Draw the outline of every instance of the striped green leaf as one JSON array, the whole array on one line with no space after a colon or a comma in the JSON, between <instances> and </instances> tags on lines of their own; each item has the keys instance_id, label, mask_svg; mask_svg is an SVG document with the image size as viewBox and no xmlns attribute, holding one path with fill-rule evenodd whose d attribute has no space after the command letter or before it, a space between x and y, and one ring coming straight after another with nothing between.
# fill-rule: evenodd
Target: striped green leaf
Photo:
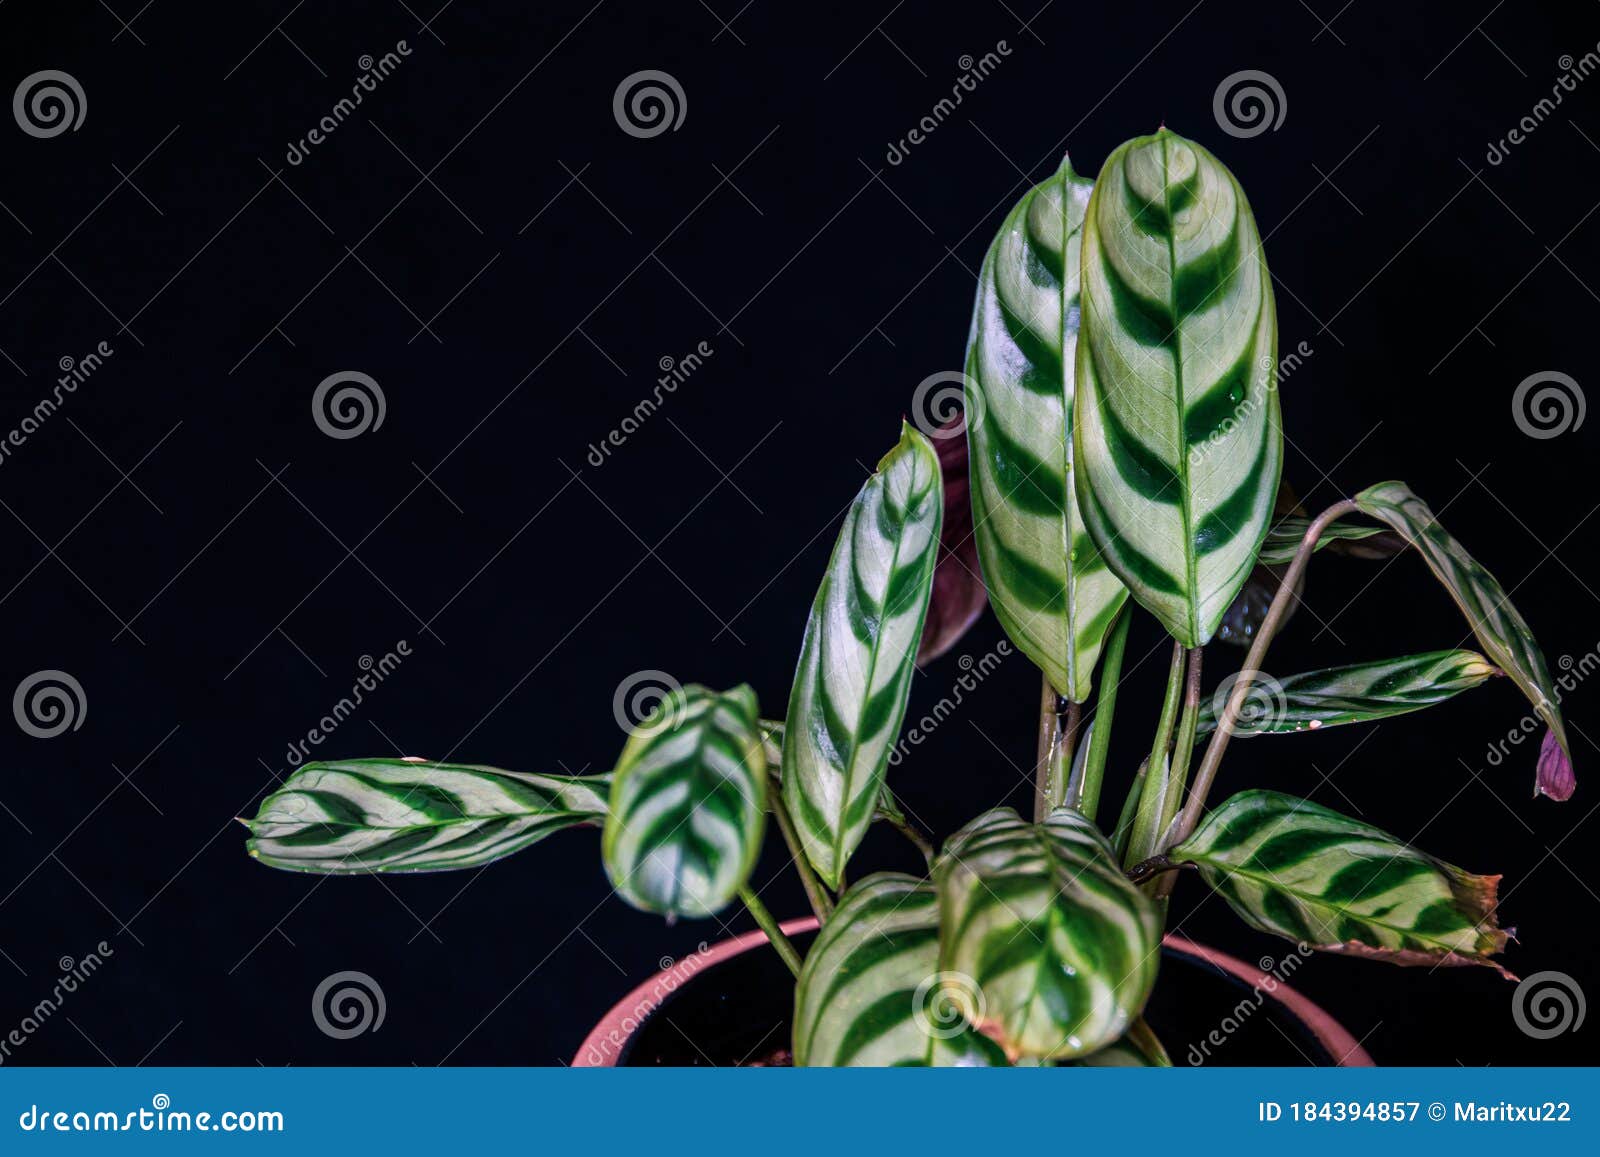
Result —
<instances>
[{"instance_id":1,"label":"striped green leaf","mask_svg":"<svg viewBox=\"0 0 1600 1157\"><path fill-rule=\"evenodd\" d=\"M610 776L580 778L519 773L480 766L431 762L418 759L356 759L310 763L295 771L281 787L263 801L255 818L249 821L248 854L275 868L326 874L439 871L475 867L510 855L564 828L603 821Z\"/></svg>"},{"instance_id":2,"label":"striped green leaf","mask_svg":"<svg viewBox=\"0 0 1600 1157\"><path fill-rule=\"evenodd\" d=\"M1006 218L982 265L968 345L967 378L972 500L979 557L995 611L1009 637L1044 671L1060 694L1080 703L1090 696L1093 668L1110 624L1127 593L1083 527L1072 480L1072 420L1079 321L1079 260L1082 228L1092 182L1075 174L1065 158L1058 173L1028 192Z\"/></svg>"},{"instance_id":3,"label":"striped green leaf","mask_svg":"<svg viewBox=\"0 0 1600 1157\"><path fill-rule=\"evenodd\" d=\"M903 718L932 583L942 510L940 468L934 450L923 436L904 424L900 441L863 486L846 517L809 617L787 714L781 779L783 794L807 857L830 887L837 888L843 869L871 822L888 759Z\"/></svg>"},{"instance_id":4,"label":"striped green leaf","mask_svg":"<svg viewBox=\"0 0 1600 1157\"><path fill-rule=\"evenodd\" d=\"M1530 628L1498 581L1438 522L1430 508L1402 482L1390 481L1368 488L1356 496L1355 503L1366 513L1388 524L1414 546L1463 612L1483 651L1514 681L1548 725L1565 760L1564 779L1537 778L1535 789L1560 800L1569 797L1572 789L1571 756L1559 703L1560 695Z\"/></svg>"},{"instance_id":5,"label":"striped green leaf","mask_svg":"<svg viewBox=\"0 0 1600 1157\"><path fill-rule=\"evenodd\" d=\"M1466 650L1438 651L1301 673L1279 680L1261 674L1253 683L1236 731L1243 734L1295 732L1342 724L1366 722L1415 711L1446 700L1476 686L1498 672L1481 654ZM1198 729L1202 734L1214 730L1227 694L1220 694L1201 704Z\"/></svg>"},{"instance_id":6,"label":"striped green leaf","mask_svg":"<svg viewBox=\"0 0 1600 1157\"><path fill-rule=\"evenodd\" d=\"M972 1029L943 993L938 957L938 902L934 887L927 881L896 873L881 873L867 877L848 889L808 953L796 989L793 1049L796 1066L1005 1065L1007 1060L997 1044Z\"/></svg>"},{"instance_id":7,"label":"striped green leaf","mask_svg":"<svg viewBox=\"0 0 1600 1157\"><path fill-rule=\"evenodd\" d=\"M1311 519L1296 514L1280 518L1272 524L1260 548L1258 562L1267 565L1285 565L1292 561L1311 523ZM1384 528L1335 520L1323 528L1313 549L1319 551L1338 542L1356 542L1385 534Z\"/></svg>"},{"instance_id":8,"label":"striped green leaf","mask_svg":"<svg viewBox=\"0 0 1600 1157\"><path fill-rule=\"evenodd\" d=\"M941 909L939 964L948 997L969 1022L998 1042L1010 1058L1071 1059L1094 1053L1121 1038L1138 1015L1153 985L1159 960L1160 919L1152 902L1123 876L1103 835L1081 814L1059 807L1040 825L1026 823L1008 808L987 812L950 838L934 869Z\"/></svg>"},{"instance_id":9,"label":"striped green leaf","mask_svg":"<svg viewBox=\"0 0 1600 1157\"><path fill-rule=\"evenodd\" d=\"M1083 336L1077 351L1076 455L1078 496L1088 528L1106 560L1139 601L1185 646L1205 645L1248 576L1271 518L1281 468L1282 438L1276 375L1276 322L1272 291L1253 214L1233 174L1200 145L1164 130L1124 144L1110 156L1096 181L1084 225L1082 282Z\"/></svg>"},{"instance_id":10,"label":"striped green leaf","mask_svg":"<svg viewBox=\"0 0 1600 1157\"><path fill-rule=\"evenodd\" d=\"M1115 1043L1069 1064L1083 1067L1172 1067L1172 1062L1165 1048L1144 1020L1137 1019L1126 1035Z\"/></svg>"},{"instance_id":11,"label":"striped green leaf","mask_svg":"<svg viewBox=\"0 0 1600 1157\"><path fill-rule=\"evenodd\" d=\"M726 905L746 881L760 848L766 820L766 764L754 692L746 685L721 694L694 684L666 696L651 715L632 733L615 770L602 843L605 868L618 894L635 907L672 916L708 917Z\"/></svg>"},{"instance_id":12,"label":"striped green leaf","mask_svg":"<svg viewBox=\"0 0 1600 1157\"><path fill-rule=\"evenodd\" d=\"M1208 884L1250 925L1321 950L1385 959L1402 965L1498 965L1487 958L1503 949L1508 935L1497 926L1495 914L1498 876L1476 876L1417 851L1391 835L1311 802L1274 792L1248 791L1232 797L1210 814L1191 837L1168 854L1175 861L1194 861Z\"/></svg>"}]
</instances>

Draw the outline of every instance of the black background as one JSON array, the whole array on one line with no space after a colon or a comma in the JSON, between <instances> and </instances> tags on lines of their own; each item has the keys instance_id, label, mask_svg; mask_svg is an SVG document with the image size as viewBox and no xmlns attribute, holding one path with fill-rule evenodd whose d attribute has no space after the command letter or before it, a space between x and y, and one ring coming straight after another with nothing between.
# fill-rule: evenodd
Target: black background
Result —
<instances>
[{"instance_id":1,"label":"black background","mask_svg":"<svg viewBox=\"0 0 1600 1157\"><path fill-rule=\"evenodd\" d=\"M561 1063L597 1016L666 957L726 934L719 921L666 926L609 898L593 831L572 831L479 874L318 881L249 862L236 824L287 770L287 747L350 690L361 659L409 642L413 653L318 755L416 754L543 771L607 769L621 745L612 692L640 669L719 686L745 681L781 716L805 615L843 506L893 438L917 382L960 366L977 265L1005 210L1067 150L1091 174L1116 143L1164 123L1214 149L1250 192L1276 282L1283 349L1305 340L1313 353L1283 386L1288 475L1314 508L1384 477L1406 478L1513 592L1554 662L1596 647L1594 424L1545 441L1518 431L1510 396L1527 375L1555 369L1591 385L1599 279L1600 80L1587 80L1496 167L1484 156L1600 37L1592 4L1106 5L1007 0L943 7L753 1L539 5L304 4L12 3L0 10L1 96L42 68L75 76L89 105L79 130L39 140L0 120L0 427L16 427L71 359L107 341L115 353L0 469L2 688L45 668L71 672L88 698L81 728L45 741L0 727L0 1032L50 992L58 960L109 942L116 955L8 1063ZM1533 747L1492 768L1486 750L1526 709L1502 681L1436 710L1372 727L1235 743L1220 787L1275 786L1363 816L1473 871L1503 872L1514 971L1563 970L1598 992L1590 685L1567 701L1581 787L1567 805L1531 800ZM1384 1063L1558 1063L1586 1058L1585 1031L1537 1042L1513 1026L1510 986L1486 970L1424 971L1320 957L1294 976ZM1414 557L1384 565L1319 557L1303 610L1272 653L1280 671L1467 642L1461 618ZM990 804L1027 802L1037 675L1012 657L891 778L905 804L942 835ZM319 980L343 968L371 973L388 998L382 1031L338 1042L317 1031L307 1006ZM1164 646L1147 618L1134 628L1109 807L1153 721ZM387 397L383 426L348 441L323 436L309 411L316 384L341 369L370 373ZM1221 79L1246 68L1272 73L1286 94L1282 126L1245 140L1221 132L1211 102ZM613 90L643 68L672 73L688 102L678 130L636 140L613 119ZM658 362L704 342L713 356L600 468L585 457L654 385ZM1283 952L1186 881L1172 918L1185 933L1250 959ZM412 55L301 165L284 157L379 56L405 39ZM1011 55L898 166L884 153L1002 39ZM926 712L1000 636L992 617L915 681L911 716ZM781 914L804 906L771 846L756 878ZM852 869L912 865L893 838L874 833ZM1239 655L1212 647L1210 683Z\"/></svg>"}]
</instances>

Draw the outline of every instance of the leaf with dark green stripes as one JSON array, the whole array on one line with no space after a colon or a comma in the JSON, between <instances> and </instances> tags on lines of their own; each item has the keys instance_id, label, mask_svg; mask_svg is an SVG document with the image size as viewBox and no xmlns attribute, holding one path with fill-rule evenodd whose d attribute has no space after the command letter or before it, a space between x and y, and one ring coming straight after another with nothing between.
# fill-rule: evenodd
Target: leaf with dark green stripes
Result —
<instances>
[{"instance_id":1,"label":"leaf with dark green stripes","mask_svg":"<svg viewBox=\"0 0 1600 1157\"><path fill-rule=\"evenodd\" d=\"M1058 173L1026 194L1006 218L982 265L967 351L967 404L976 541L991 601L1007 634L1046 674L1059 694L1082 703L1091 693L1093 668L1111 622L1128 594L1083 527L1072 479L1072 418L1078 338L1080 241L1091 185L1064 160Z\"/></svg>"},{"instance_id":2,"label":"leaf with dark green stripes","mask_svg":"<svg viewBox=\"0 0 1600 1157\"><path fill-rule=\"evenodd\" d=\"M940 895L940 969L946 977L945 990L957 1009L1012 1058L1071 1059L1094 1053L1121 1038L1139 1014L1153 985L1159 960L1161 920L1152 902L1123 876L1103 835L1081 813L1059 807L1041 824L1028 824L1010 809L994 809L968 824L949 840L933 871Z\"/></svg>"},{"instance_id":3,"label":"leaf with dark green stripes","mask_svg":"<svg viewBox=\"0 0 1600 1157\"><path fill-rule=\"evenodd\" d=\"M563 828L603 821L610 776L572 777L516 773L483 766L431 762L419 759L353 759L310 763L295 771L261 806L249 826L248 854L265 864L282 869L328 874L437 871L476 867L512 854Z\"/></svg>"},{"instance_id":4,"label":"leaf with dark green stripes","mask_svg":"<svg viewBox=\"0 0 1600 1157\"><path fill-rule=\"evenodd\" d=\"M796 989L793 1049L796 1066L1005 1065L1007 1060L997 1044L974 1030L943 993L938 957L938 900L932 883L897 873L879 873L861 880L846 892L807 955Z\"/></svg>"},{"instance_id":5,"label":"leaf with dark green stripes","mask_svg":"<svg viewBox=\"0 0 1600 1157\"><path fill-rule=\"evenodd\" d=\"M847 514L809 617L786 718L782 779L783 797L796 826L805 854L828 885L836 888L848 859L869 827L891 750L903 718L932 583L942 510L939 461L925 437L904 424L900 441L863 486Z\"/></svg>"},{"instance_id":6,"label":"leaf with dark green stripes","mask_svg":"<svg viewBox=\"0 0 1600 1157\"><path fill-rule=\"evenodd\" d=\"M746 882L760 848L766 821L766 762L754 693L747 685L719 694L695 684L667 695L648 718L634 730L617 764L602 841L605 868L617 892L634 907L669 915L710 916L726 905Z\"/></svg>"},{"instance_id":7,"label":"leaf with dark green stripes","mask_svg":"<svg viewBox=\"0 0 1600 1157\"><path fill-rule=\"evenodd\" d=\"M1392 526L1414 546L1463 612L1483 651L1513 680L1548 725L1566 761L1561 776L1539 774L1535 789L1556 799L1567 799L1572 791L1571 754L1559 705L1560 695L1530 628L1498 581L1438 522L1430 508L1402 482L1390 481L1368 488L1356 496L1355 501L1366 513Z\"/></svg>"},{"instance_id":8,"label":"leaf with dark green stripes","mask_svg":"<svg viewBox=\"0 0 1600 1157\"><path fill-rule=\"evenodd\" d=\"M1313 520L1299 515L1288 515L1274 522L1262 544L1258 556L1260 564L1281 565L1291 562ZM1313 549L1318 551L1340 542L1357 542L1385 535L1386 531L1380 527L1336 520L1323 528Z\"/></svg>"},{"instance_id":9,"label":"leaf with dark green stripes","mask_svg":"<svg viewBox=\"0 0 1600 1157\"><path fill-rule=\"evenodd\" d=\"M1271 519L1282 460L1273 293L1254 216L1233 174L1203 147L1164 130L1124 144L1106 160L1088 206L1083 236L1082 337L1077 352L1076 456L1077 494L1090 533L1110 567L1176 639L1190 647L1207 643L1247 577Z\"/></svg>"},{"instance_id":10,"label":"leaf with dark green stripes","mask_svg":"<svg viewBox=\"0 0 1600 1157\"><path fill-rule=\"evenodd\" d=\"M1485 681L1499 671L1481 655L1468 649L1432 652L1301 673L1280 680L1261 675L1254 681L1235 731L1244 734L1296 732L1343 724L1366 722L1415 711L1444 701ZM1220 693L1201 704L1198 730L1202 733L1213 731L1227 694Z\"/></svg>"},{"instance_id":11,"label":"leaf with dark green stripes","mask_svg":"<svg viewBox=\"0 0 1600 1157\"><path fill-rule=\"evenodd\" d=\"M1249 791L1233 796L1210 814L1192 836L1169 852L1171 860L1196 862L1204 879L1252 926L1322 950L1378 958L1405 965L1484 965L1500 969L1489 957L1503 950L1508 937L1496 922L1498 876L1476 876L1427 855L1384 832L1305 800L1269 791Z\"/></svg>"}]
</instances>

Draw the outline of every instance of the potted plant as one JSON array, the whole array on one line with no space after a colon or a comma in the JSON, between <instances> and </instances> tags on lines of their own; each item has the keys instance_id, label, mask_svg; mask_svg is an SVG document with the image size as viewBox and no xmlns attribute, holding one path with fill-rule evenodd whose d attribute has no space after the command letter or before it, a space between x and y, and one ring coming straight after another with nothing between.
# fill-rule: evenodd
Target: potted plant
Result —
<instances>
[{"instance_id":1,"label":"potted plant","mask_svg":"<svg viewBox=\"0 0 1600 1157\"><path fill-rule=\"evenodd\" d=\"M967 350L963 420L922 431L908 425L850 506L810 613L784 717L765 717L751 689L676 688L635 728L610 773L575 778L415 760L328 760L299 768L250 819L249 854L274 867L328 874L475 869L572 825L599 825L605 871L627 904L672 918L706 918L741 900L793 978L792 1058L796 1064L1166 1064L1168 1055L1144 1014L1157 980L1168 894L1188 867L1250 925L1301 947L1403 964L1500 966L1495 876L1474 875L1316 803L1266 789L1209 799L1232 736L1352 725L1424 708L1502 674L1523 691L1546 728L1534 791L1564 801L1575 788L1555 682L1507 593L1403 482L1379 482L1309 518L1282 485L1278 342L1272 287L1254 217L1237 179L1205 148L1165 129L1119 146L1092 182L1065 163L1009 213L983 263ZM1011 642L1043 672L1034 809L985 811L936 846L906 815L886 784L916 662L949 648L982 608L986 594ZM1371 659L1273 680L1262 664L1321 548L1374 558L1414 549L1462 612L1480 648ZM1112 736L1129 622L1151 614L1173 639L1165 691L1154 736ZM748 884L769 823L788 848L816 922L780 925ZM874 822L899 829L927 856L927 874L858 874L851 857ZM1249 645L1242 671L1207 689L1201 658L1213 640ZM796 941L820 924L804 954Z\"/></svg>"}]
</instances>

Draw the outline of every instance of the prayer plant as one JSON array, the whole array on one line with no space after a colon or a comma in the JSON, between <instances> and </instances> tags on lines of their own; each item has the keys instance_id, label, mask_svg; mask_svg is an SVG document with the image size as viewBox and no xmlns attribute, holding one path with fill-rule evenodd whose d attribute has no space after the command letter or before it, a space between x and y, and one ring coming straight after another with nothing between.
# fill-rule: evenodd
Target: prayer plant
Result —
<instances>
[{"instance_id":1,"label":"prayer plant","mask_svg":"<svg viewBox=\"0 0 1600 1157\"><path fill-rule=\"evenodd\" d=\"M850 506L811 609L783 721L763 719L751 688L673 690L634 731L610 773L576 778L407 759L338 759L299 767L250 820L249 854L274 867L317 873L381 873L476 868L575 825L601 825L604 868L625 902L668 917L706 917L742 900L796 975L793 1057L803 1065L1166 1064L1166 1054L1140 1015L1156 979L1168 893L1187 865L1251 926L1316 949L1408 964L1491 966L1508 938L1496 923L1496 876L1471 875L1372 826L1278 791L1248 790L1207 809L1208 795L1233 735L1357 724L1425 708L1503 674L1524 693L1547 729L1534 792L1565 800L1575 786L1555 682L1508 594L1403 482L1379 482L1309 518L1283 486L1275 300L1256 221L1237 179L1204 147L1164 129L1118 147L1092 182L1065 163L1008 214L982 265L966 356L964 420L923 432L908 425ZM884 782L917 662L949 648L982 609L985 591L1007 635L1043 673L1034 814L998 808L976 816L937 850L905 816ZM1362 559L1416 550L1463 613L1479 647L1373 659L1271 680L1262 662L1322 547ZM1112 734L1129 620L1143 611L1173 638L1167 686L1152 740ZM822 927L803 959L748 884L771 817ZM899 827L928 857L927 876L875 873L845 885L852 855L874 821ZM1212 640L1248 644L1243 670L1207 692L1200 660ZM1127 791L1119 809L1100 806L1112 779Z\"/></svg>"}]
</instances>

